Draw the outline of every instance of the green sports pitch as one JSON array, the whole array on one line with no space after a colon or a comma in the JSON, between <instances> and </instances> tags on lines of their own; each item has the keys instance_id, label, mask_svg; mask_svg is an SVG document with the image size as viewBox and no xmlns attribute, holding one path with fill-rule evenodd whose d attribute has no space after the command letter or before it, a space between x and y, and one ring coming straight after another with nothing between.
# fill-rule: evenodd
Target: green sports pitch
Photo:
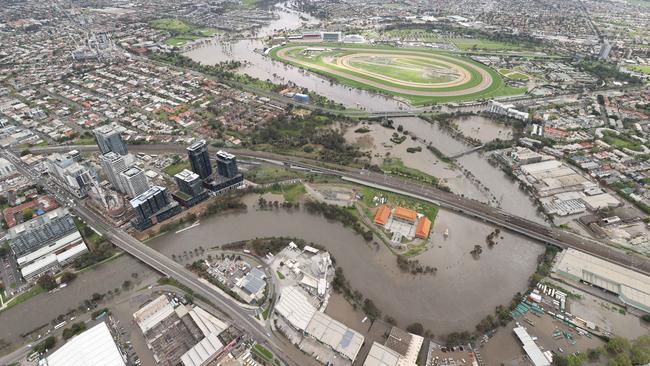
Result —
<instances>
[{"instance_id":1,"label":"green sports pitch","mask_svg":"<svg viewBox=\"0 0 650 366\"><path fill-rule=\"evenodd\" d=\"M272 49L269 54L273 58L317 73L349 86L381 93L396 97L415 105L425 105L437 103L485 99L500 96L522 94L525 90L506 86L498 72L480 63L451 53L411 48L397 48L355 45L313 44L292 44Z\"/></svg>"}]
</instances>

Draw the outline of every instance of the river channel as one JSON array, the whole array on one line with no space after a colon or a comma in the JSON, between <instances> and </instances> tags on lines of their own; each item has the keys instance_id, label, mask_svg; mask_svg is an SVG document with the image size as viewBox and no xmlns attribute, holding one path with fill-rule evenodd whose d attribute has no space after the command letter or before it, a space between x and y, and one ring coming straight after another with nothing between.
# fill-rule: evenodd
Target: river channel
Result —
<instances>
[{"instance_id":1,"label":"river channel","mask_svg":"<svg viewBox=\"0 0 650 366\"><path fill-rule=\"evenodd\" d=\"M200 246L207 249L231 242L259 237L280 236L298 237L321 245L329 250L353 287L375 302L382 312L395 318L401 327L419 321L437 334L466 329L470 330L486 315L492 312L497 305L508 303L514 294L525 289L529 275L535 270L537 257L543 252L543 247L524 238L508 233L502 233L497 245L491 249L486 248L485 238L492 230L491 226L442 210L434 223L433 235L433 247L416 258L423 264L438 268L437 274L417 276L403 273L397 268L395 256L382 244L367 244L362 238L340 224L305 212L283 210L263 211L255 209L256 196L248 196L246 200L249 208L244 212L226 214L203 219L198 227L179 233L170 233L147 242L150 246L169 256L180 255L185 251L192 251ZM485 247L480 259L474 259L469 253L476 243ZM449 231L449 237L445 239L443 233Z\"/></svg>"},{"instance_id":2,"label":"river channel","mask_svg":"<svg viewBox=\"0 0 650 366\"><path fill-rule=\"evenodd\" d=\"M240 61L243 66L237 71L263 80L268 80L280 84L293 84L313 91L347 107L375 111L403 109L409 109L408 105L394 99L331 82L325 78L313 73L274 60L262 53L266 45L258 38L252 38L241 40L223 40L216 38L210 41L205 41L199 46L184 53L184 55L198 62L208 65L226 61ZM300 28L304 24L315 24L315 20L307 14L294 11L289 9L283 4L276 7L274 12L279 16L267 26L257 31L257 36L267 37L280 30L288 31ZM303 21L301 17L308 20Z\"/></svg>"}]
</instances>

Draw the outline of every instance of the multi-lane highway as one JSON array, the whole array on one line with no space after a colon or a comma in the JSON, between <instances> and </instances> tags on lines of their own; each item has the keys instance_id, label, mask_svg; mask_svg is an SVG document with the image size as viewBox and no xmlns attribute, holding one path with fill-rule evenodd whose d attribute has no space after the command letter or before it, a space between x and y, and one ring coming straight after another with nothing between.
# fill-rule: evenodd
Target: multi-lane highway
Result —
<instances>
[{"instance_id":1,"label":"multi-lane highway","mask_svg":"<svg viewBox=\"0 0 650 366\"><path fill-rule=\"evenodd\" d=\"M234 324L245 331L255 339L269 347L279 357L283 359L285 363L299 365L305 364L306 360L295 361L295 358L302 355L291 355L292 359L277 345L278 339L262 324L254 319L248 309L240 307L227 295L217 290L211 285L201 280L194 274L168 257L151 248L123 231L108 225L103 217L87 207L67 190L51 180L44 179L38 172L26 165L12 153L3 149L2 156L11 161L18 169L23 174L45 188L52 195L56 197L73 211L90 226L115 245L148 265L157 271L176 280L211 302L221 311L231 317Z\"/></svg>"},{"instance_id":2,"label":"multi-lane highway","mask_svg":"<svg viewBox=\"0 0 650 366\"><path fill-rule=\"evenodd\" d=\"M449 193L428 185L420 184L409 180L343 166L332 166L328 168L318 165L312 161L265 152L245 150L233 150L232 152L243 157L263 159L267 161L302 169L306 168L316 172L335 175L358 184L367 185L433 202L443 207L498 226L538 241L564 248L572 248L580 250L644 274L650 275L650 262L647 258L618 249L611 242L599 241L524 219L508 213L500 209L472 200ZM130 147L132 152L142 152L151 154L162 153L172 153L185 154L185 147L180 145L135 145ZM95 151L97 146L69 146L67 147L48 147L32 149L36 153L44 153L76 149L84 151Z\"/></svg>"}]
</instances>

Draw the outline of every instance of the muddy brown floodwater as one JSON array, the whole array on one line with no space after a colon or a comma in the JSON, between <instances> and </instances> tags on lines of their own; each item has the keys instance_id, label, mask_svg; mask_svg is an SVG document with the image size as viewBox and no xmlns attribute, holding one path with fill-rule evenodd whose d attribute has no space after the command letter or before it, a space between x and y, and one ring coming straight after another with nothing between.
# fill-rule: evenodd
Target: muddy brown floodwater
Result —
<instances>
[{"instance_id":1,"label":"muddy brown floodwater","mask_svg":"<svg viewBox=\"0 0 650 366\"><path fill-rule=\"evenodd\" d=\"M116 288L122 289L122 284L126 279L136 284L145 281L149 281L158 276L145 265L134 258L127 255L123 255L115 259L82 273L66 287L53 293L42 293L10 309L0 313L0 337L11 343L22 342L21 334L25 334L43 325L51 325L51 321L58 316L78 307L85 300L90 299L93 293L103 294ZM138 273L138 279L134 280L131 276L132 273Z\"/></svg>"},{"instance_id":2,"label":"muddy brown floodwater","mask_svg":"<svg viewBox=\"0 0 650 366\"><path fill-rule=\"evenodd\" d=\"M437 275L415 276L400 272L396 265L396 257L382 244L367 244L362 238L340 224L299 210L258 211L254 208L255 196L248 196L246 200L250 208L245 212L231 213L201 220L200 226L177 234L171 233L148 242L150 246L170 256L192 251L200 246L206 249L227 243L259 237L280 236L298 237L322 245L329 250L353 287L375 302L382 312L395 318L402 327L414 322L420 322L437 335L457 330L473 330L475 324L500 304L508 303L514 294L526 288L528 278L535 269L538 256L544 251L542 246L506 232L493 249L485 247L485 238L492 230L491 226L442 210L435 222L433 236L433 247L416 258L424 265L438 267ZM484 249L480 259L476 260L469 253L475 244L483 245ZM450 235L446 240L442 234L448 229Z\"/></svg>"}]
</instances>

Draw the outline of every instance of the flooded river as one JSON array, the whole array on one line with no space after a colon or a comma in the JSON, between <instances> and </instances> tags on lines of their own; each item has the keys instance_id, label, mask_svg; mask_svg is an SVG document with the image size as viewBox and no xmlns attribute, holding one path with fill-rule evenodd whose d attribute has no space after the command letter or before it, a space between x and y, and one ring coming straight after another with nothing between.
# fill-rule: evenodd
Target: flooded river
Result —
<instances>
[{"instance_id":1,"label":"flooded river","mask_svg":"<svg viewBox=\"0 0 650 366\"><path fill-rule=\"evenodd\" d=\"M409 109L408 105L394 99L331 82L323 77L283 63L272 59L262 53L266 45L256 37L251 39L232 41L213 40L183 54L197 62L209 65L232 60L242 62L243 66L237 72L245 74L264 80L268 80L280 84L291 83L315 92L347 107L377 111L401 109ZM258 30L256 34L262 38L270 36L279 31L289 31L298 29L304 24L313 24L317 21L307 14L294 11L287 8L287 4L277 5L274 12L278 17L267 26Z\"/></svg>"},{"instance_id":2,"label":"flooded river","mask_svg":"<svg viewBox=\"0 0 650 366\"><path fill-rule=\"evenodd\" d=\"M348 130L345 135L348 142L355 143L364 151L371 150L373 154L373 163L380 165L387 152L393 157L400 158L407 167L413 168L439 178L457 194L496 206L500 206L505 211L543 224L546 220L538 213L536 205L529 195L519 189L519 185L497 167L493 166L478 152L465 155L456 159L456 167L443 163L425 148L430 143L447 156L452 156L469 150L473 147L455 139L437 124L433 124L417 117L392 118L396 128L400 125L412 135L424 140L424 143L408 139L401 144L394 144L389 141L394 130L384 128L377 124L369 125L370 132L363 134L355 133L356 126ZM456 123L460 126L466 125L471 126L480 125L480 131L475 127L462 127L470 130L474 129L477 138L487 139L491 136L508 135L510 130L504 126L480 116L473 116L460 118ZM405 149L418 146L422 147L422 152L410 153ZM472 174L463 174L464 169Z\"/></svg>"},{"instance_id":3,"label":"flooded river","mask_svg":"<svg viewBox=\"0 0 650 366\"><path fill-rule=\"evenodd\" d=\"M414 276L402 273L396 266L396 258L383 244L369 245L360 237L336 222L329 222L323 218L299 211L290 212L282 209L275 211L259 211L252 207L257 197L248 196L249 209L245 212L234 213L203 219L200 226L177 234L171 233L148 242L150 246L169 256L181 254L199 247L209 248L236 241L271 236L286 236L297 237L322 245L329 250L353 286L375 302L382 312L395 318L402 327L418 320L437 334L463 329L472 330L475 324L498 305L507 303L516 292L524 290L529 276L535 269L537 256L543 251L543 247L526 239L506 233L493 249L485 249L480 259L475 260L469 253L475 244L485 245L485 238L493 228L450 212L442 211L435 222L433 235L435 246L417 258L422 264L437 267L439 272L434 276ZM442 233L448 229L450 237L444 240Z\"/></svg>"},{"instance_id":4,"label":"flooded river","mask_svg":"<svg viewBox=\"0 0 650 366\"><path fill-rule=\"evenodd\" d=\"M10 309L0 313L0 337L11 343L22 342L20 335L29 332L43 325L51 325L51 321L58 316L76 308L95 293L103 294L116 288L122 289L122 284L126 279L133 282L152 281L159 277L145 265L134 258L127 255L122 255L114 260L82 273L66 287L53 293L46 293L40 294ZM131 277L131 273L138 273L137 281Z\"/></svg>"}]
</instances>

